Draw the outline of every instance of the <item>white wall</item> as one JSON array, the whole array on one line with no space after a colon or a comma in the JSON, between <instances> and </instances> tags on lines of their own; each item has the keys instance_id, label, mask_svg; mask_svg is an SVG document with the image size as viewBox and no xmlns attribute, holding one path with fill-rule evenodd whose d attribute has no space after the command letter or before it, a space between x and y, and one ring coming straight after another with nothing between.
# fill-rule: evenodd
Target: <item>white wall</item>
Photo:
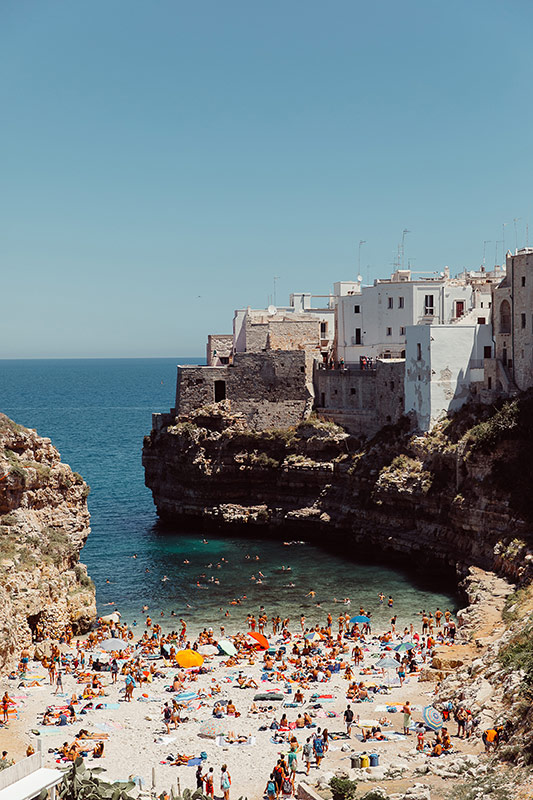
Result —
<instances>
[{"instance_id":1,"label":"white wall","mask_svg":"<svg viewBox=\"0 0 533 800\"><path fill-rule=\"evenodd\" d=\"M479 380L483 373L481 365L485 346L490 346L492 339L491 325L454 325L414 326L408 328L406 338L405 413L413 411L416 415L418 427L422 430L430 430L446 413L458 410L471 397L471 384Z\"/></svg>"}]
</instances>

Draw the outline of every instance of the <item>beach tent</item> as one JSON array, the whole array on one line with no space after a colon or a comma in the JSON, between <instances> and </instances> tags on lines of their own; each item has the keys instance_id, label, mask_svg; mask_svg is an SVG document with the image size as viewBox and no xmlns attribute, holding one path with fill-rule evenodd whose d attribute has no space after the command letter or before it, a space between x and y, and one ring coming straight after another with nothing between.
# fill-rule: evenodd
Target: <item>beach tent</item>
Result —
<instances>
[{"instance_id":1,"label":"beach tent","mask_svg":"<svg viewBox=\"0 0 533 800\"><path fill-rule=\"evenodd\" d=\"M237 650L232 642L226 639L221 639L218 643L218 647L220 652L229 656L233 656L237 654Z\"/></svg>"},{"instance_id":2,"label":"beach tent","mask_svg":"<svg viewBox=\"0 0 533 800\"><path fill-rule=\"evenodd\" d=\"M176 655L176 660L179 666L184 668L197 667L202 666L204 659L200 653L191 649L186 649L179 651Z\"/></svg>"},{"instance_id":3,"label":"beach tent","mask_svg":"<svg viewBox=\"0 0 533 800\"><path fill-rule=\"evenodd\" d=\"M253 639L254 639L261 649L268 650L269 648L269 644L267 638L262 634L258 633L254 631L255 632L249 632L247 635Z\"/></svg>"}]
</instances>

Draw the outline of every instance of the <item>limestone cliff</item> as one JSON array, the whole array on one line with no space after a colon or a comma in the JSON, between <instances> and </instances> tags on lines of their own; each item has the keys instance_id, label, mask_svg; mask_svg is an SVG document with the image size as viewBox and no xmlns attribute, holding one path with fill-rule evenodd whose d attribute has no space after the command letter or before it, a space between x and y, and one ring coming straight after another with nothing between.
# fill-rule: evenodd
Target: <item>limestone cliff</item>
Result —
<instances>
[{"instance_id":1,"label":"limestone cliff","mask_svg":"<svg viewBox=\"0 0 533 800\"><path fill-rule=\"evenodd\" d=\"M0 671L6 671L17 663L22 648L32 646L32 631L41 630L44 636L52 636L67 623L71 623L74 632L82 632L88 629L96 615L94 587L83 564L79 563L79 554L88 536L90 519L86 500L89 489L81 477L60 461L60 456L49 440L16 424L0 413Z\"/></svg>"},{"instance_id":2,"label":"limestone cliff","mask_svg":"<svg viewBox=\"0 0 533 800\"><path fill-rule=\"evenodd\" d=\"M175 520L190 517L219 524L262 526L289 539L316 536L331 542L338 539L360 551L438 561L465 571L472 564L501 573L510 579L525 581L532 576L532 526L526 498L531 472L529 456L531 398L527 397L498 409L468 408L424 436L411 433L407 420L385 429L367 443L356 440L334 424L311 420L289 430L254 432L248 429L242 415L232 415L224 402L192 413L186 418L163 420L145 440L143 452L146 485L151 488L160 518Z\"/></svg>"}]
</instances>

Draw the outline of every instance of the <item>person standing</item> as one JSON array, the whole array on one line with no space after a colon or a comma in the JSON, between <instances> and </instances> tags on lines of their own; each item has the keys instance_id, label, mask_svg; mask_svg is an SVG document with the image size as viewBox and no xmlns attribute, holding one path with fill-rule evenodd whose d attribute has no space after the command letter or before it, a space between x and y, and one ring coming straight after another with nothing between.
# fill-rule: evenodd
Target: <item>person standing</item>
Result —
<instances>
[{"instance_id":1,"label":"person standing","mask_svg":"<svg viewBox=\"0 0 533 800\"><path fill-rule=\"evenodd\" d=\"M317 767L320 768L320 764L324 756L324 744L322 736L320 734L320 729L318 729L313 741L313 746Z\"/></svg>"},{"instance_id":2,"label":"person standing","mask_svg":"<svg viewBox=\"0 0 533 800\"><path fill-rule=\"evenodd\" d=\"M302 754L303 760L306 766L306 775L309 775L311 759L313 751L311 741L311 737L309 737L303 746Z\"/></svg>"},{"instance_id":3,"label":"person standing","mask_svg":"<svg viewBox=\"0 0 533 800\"><path fill-rule=\"evenodd\" d=\"M349 704L344 713L344 718L346 726L346 731L349 737L351 735L351 730L353 723L354 717L354 713Z\"/></svg>"},{"instance_id":4,"label":"person standing","mask_svg":"<svg viewBox=\"0 0 533 800\"><path fill-rule=\"evenodd\" d=\"M13 704L12 700L9 696L6 690L2 698L2 703L3 721L5 725L9 722L9 718L8 714L9 710L9 706Z\"/></svg>"},{"instance_id":5,"label":"person standing","mask_svg":"<svg viewBox=\"0 0 533 800\"><path fill-rule=\"evenodd\" d=\"M56 680L56 686L55 695L57 695L59 691L63 692L63 688L62 675L61 669L58 669Z\"/></svg>"},{"instance_id":6,"label":"person standing","mask_svg":"<svg viewBox=\"0 0 533 800\"><path fill-rule=\"evenodd\" d=\"M406 701L402 707L403 719L403 729L404 735L410 735L411 715L411 710L410 701Z\"/></svg>"},{"instance_id":7,"label":"person standing","mask_svg":"<svg viewBox=\"0 0 533 800\"><path fill-rule=\"evenodd\" d=\"M289 774L289 778L293 787L294 787L295 776L297 768L297 754L295 748L294 750L295 744L289 752L287 758L288 762Z\"/></svg>"},{"instance_id":8,"label":"person standing","mask_svg":"<svg viewBox=\"0 0 533 800\"><path fill-rule=\"evenodd\" d=\"M196 788L199 789L203 789L204 775L203 777L202 766L200 763L197 767L196 774Z\"/></svg>"},{"instance_id":9,"label":"person standing","mask_svg":"<svg viewBox=\"0 0 533 800\"><path fill-rule=\"evenodd\" d=\"M204 776L205 788L205 794L209 797L214 798L214 772L213 767L210 767L208 773Z\"/></svg>"},{"instance_id":10,"label":"person standing","mask_svg":"<svg viewBox=\"0 0 533 800\"><path fill-rule=\"evenodd\" d=\"M227 769L227 765L224 764L221 769L221 776L220 787L223 794L224 800L229 800L229 793L231 785L231 777Z\"/></svg>"}]
</instances>

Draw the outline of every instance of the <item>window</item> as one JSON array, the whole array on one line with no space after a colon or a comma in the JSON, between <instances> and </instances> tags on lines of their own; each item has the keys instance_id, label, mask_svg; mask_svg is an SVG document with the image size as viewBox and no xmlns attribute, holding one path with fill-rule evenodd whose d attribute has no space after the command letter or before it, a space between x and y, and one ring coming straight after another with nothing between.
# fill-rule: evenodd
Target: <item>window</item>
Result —
<instances>
[{"instance_id":1,"label":"window","mask_svg":"<svg viewBox=\"0 0 533 800\"><path fill-rule=\"evenodd\" d=\"M387 327L386 331L386 335L388 336L392 336L392 329L391 327Z\"/></svg>"},{"instance_id":2,"label":"window","mask_svg":"<svg viewBox=\"0 0 533 800\"><path fill-rule=\"evenodd\" d=\"M326 322L321 322L320 325L320 335L322 339L327 337L328 323Z\"/></svg>"},{"instance_id":3,"label":"window","mask_svg":"<svg viewBox=\"0 0 533 800\"><path fill-rule=\"evenodd\" d=\"M394 391L395 385L395 383L392 379L390 382L390 387L391 391Z\"/></svg>"},{"instance_id":4,"label":"window","mask_svg":"<svg viewBox=\"0 0 533 800\"><path fill-rule=\"evenodd\" d=\"M356 345L360 345L361 343L361 329L356 327L355 331L354 342L352 342Z\"/></svg>"},{"instance_id":5,"label":"window","mask_svg":"<svg viewBox=\"0 0 533 800\"><path fill-rule=\"evenodd\" d=\"M521 281L521 286L524 287L525 287L526 283L526 279L525 276L522 276Z\"/></svg>"},{"instance_id":6,"label":"window","mask_svg":"<svg viewBox=\"0 0 533 800\"><path fill-rule=\"evenodd\" d=\"M424 315L429 316L433 316L434 312L434 295L426 295L424 303Z\"/></svg>"},{"instance_id":7,"label":"window","mask_svg":"<svg viewBox=\"0 0 533 800\"><path fill-rule=\"evenodd\" d=\"M356 393L356 389L353 387L350 388L350 393L351 395L355 395Z\"/></svg>"},{"instance_id":8,"label":"window","mask_svg":"<svg viewBox=\"0 0 533 800\"><path fill-rule=\"evenodd\" d=\"M486 323L486 318L484 317L479 317L477 320L477 324L480 325L485 325Z\"/></svg>"},{"instance_id":9,"label":"window","mask_svg":"<svg viewBox=\"0 0 533 800\"><path fill-rule=\"evenodd\" d=\"M489 346L484 346L484 358L488 359L492 358L492 348L489 344Z\"/></svg>"},{"instance_id":10,"label":"window","mask_svg":"<svg viewBox=\"0 0 533 800\"><path fill-rule=\"evenodd\" d=\"M405 328L404 326L400 326L400 336L405 336Z\"/></svg>"},{"instance_id":11,"label":"window","mask_svg":"<svg viewBox=\"0 0 533 800\"><path fill-rule=\"evenodd\" d=\"M391 309L393 308L393 299L392 297L388 297L388 308Z\"/></svg>"},{"instance_id":12,"label":"window","mask_svg":"<svg viewBox=\"0 0 533 800\"><path fill-rule=\"evenodd\" d=\"M323 391L321 394L321 407L325 407L325 394Z\"/></svg>"},{"instance_id":13,"label":"window","mask_svg":"<svg viewBox=\"0 0 533 800\"><path fill-rule=\"evenodd\" d=\"M422 352L421 343L417 343L417 360L419 360L419 362L422 358Z\"/></svg>"},{"instance_id":14,"label":"window","mask_svg":"<svg viewBox=\"0 0 533 800\"><path fill-rule=\"evenodd\" d=\"M359 314L360 312L360 305L354 305L354 312L355 314Z\"/></svg>"},{"instance_id":15,"label":"window","mask_svg":"<svg viewBox=\"0 0 533 800\"><path fill-rule=\"evenodd\" d=\"M458 318L464 316L465 308L465 302L462 300L457 300L455 306L456 304L455 317Z\"/></svg>"},{"instance_id":16,"label":"window","mask_svg":"<svg viewBox=\"0 0 533 800\"><path fill-rule=\"evenodd\" d=\"M503 300L500 305L500 321L499 332L502 334L510 333L511 327L511 311L509 302L507 300Z\"/></svg>"},{"instance_id":17,"label":"window","mask_svg":"<svg viewBox=\"0 0 533 800\"><path fill-rule=\"evenodd\" d=\"M484 304L482 300L480 303L480 307L483 308L484 306Z\"/></svg>"},{"instance_id":18,"label":"window","mask_svg":"<svg viewBox=\"0 0 533 800\"><path fill-rule=\"evenodd\" d=\"M525 313L521 313L521 328L524 329L526 328L526 315Z\"/></svg>"},{"instance_id":19,"label":"window","mask_svg":"<svg viewBox=\"0 0 533 800\"><path fill-rule=\"evenodd\" d=\"M489 376L487 380L487 386L490 391L492 388L492 378Z\"/></svg>"},{"instance_id":20,"label":"window","mask_svg":"<svg viewBox=\"0 0 533 800\"><path fill-rule=\"evenodd\" d=\"M398 308L402 309L403 307L404 309L404 297L402 296L401 295L398 299Z\"/></svg>"}]
</instances>

